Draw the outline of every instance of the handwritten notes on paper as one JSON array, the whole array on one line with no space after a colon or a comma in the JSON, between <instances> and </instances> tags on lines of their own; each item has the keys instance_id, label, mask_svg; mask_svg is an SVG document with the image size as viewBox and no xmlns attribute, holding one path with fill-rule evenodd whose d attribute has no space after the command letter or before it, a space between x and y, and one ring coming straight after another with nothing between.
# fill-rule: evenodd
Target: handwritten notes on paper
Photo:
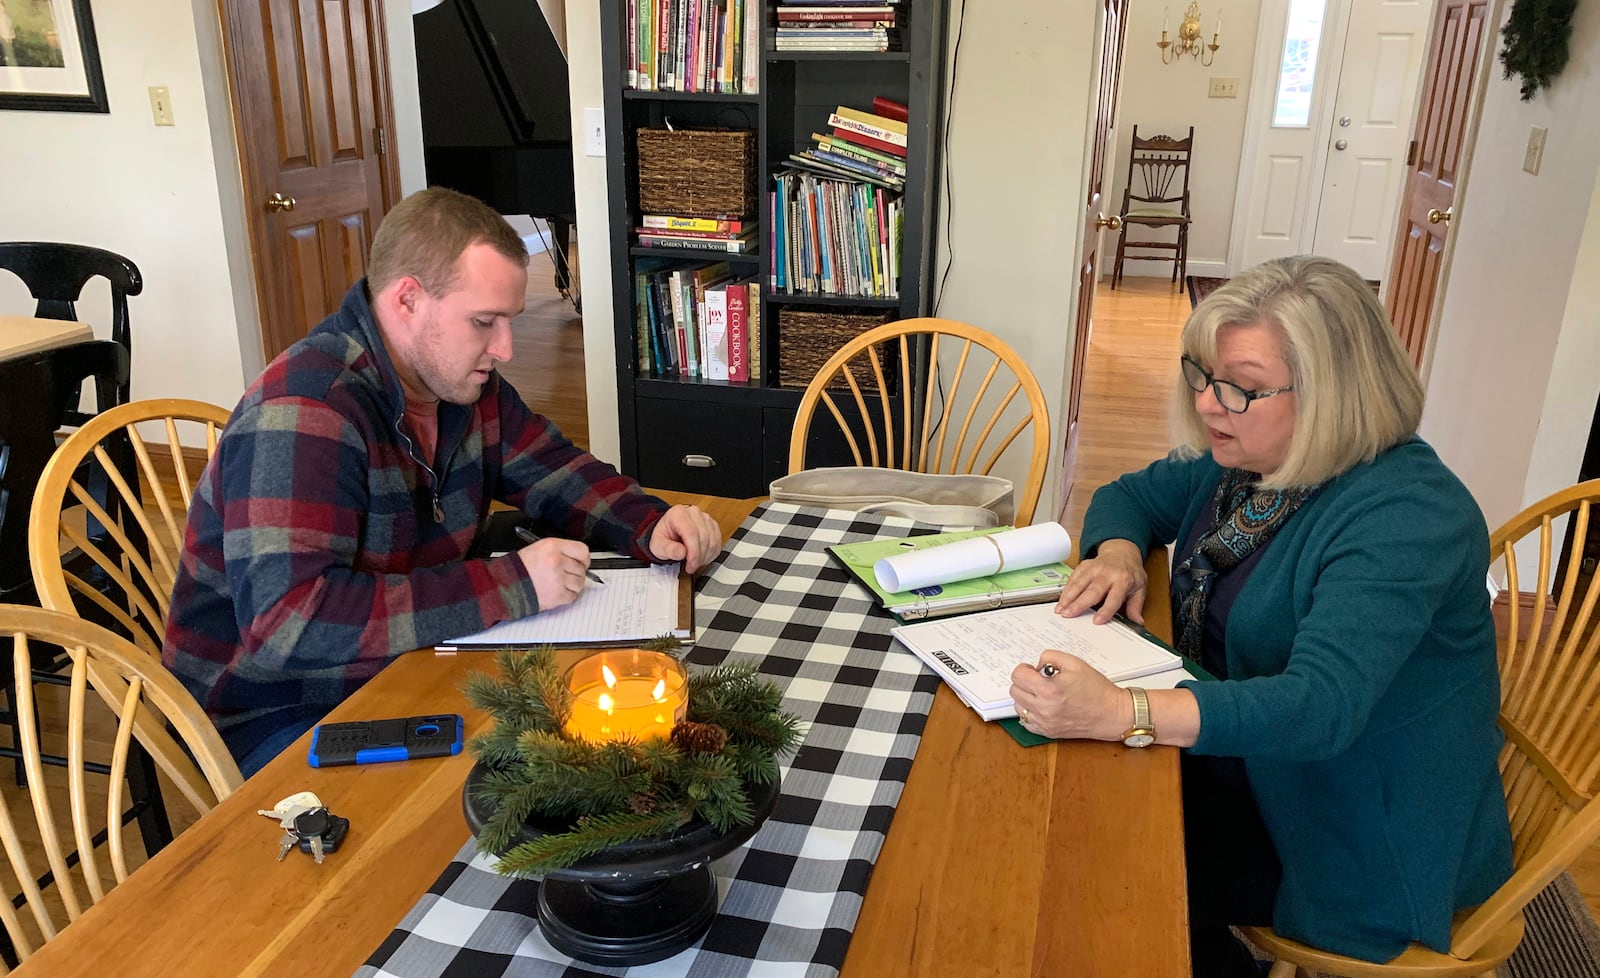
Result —
<instances>
[{"instance_id":1,"label":"handwritten notes on paper","mask_svg":"<svg viewBox=\"0 0 1600 978\"><path fill-rule=\"evenodd\" d=\"M477 633L448 640L437 647L441 650L514 647L547 644L586 644L643 641L666 634L688 637L687 624L679 622L679 564L662 564L631 568L610 568L603 570L604 584L588 584L572 604L494 626Z\"/></svg>"}]
</instances>

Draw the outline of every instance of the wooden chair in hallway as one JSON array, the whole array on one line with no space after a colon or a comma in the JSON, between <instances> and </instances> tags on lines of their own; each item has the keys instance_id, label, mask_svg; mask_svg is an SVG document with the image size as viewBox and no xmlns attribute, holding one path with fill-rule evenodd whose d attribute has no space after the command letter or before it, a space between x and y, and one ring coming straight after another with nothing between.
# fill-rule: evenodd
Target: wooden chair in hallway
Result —
<instances>
[{"instance_id":1,"label":"wooden chair in hallway","mask_svg":"<svg viewBox=\"0 0 1600 978\"><path fill-rule=\"evenodd\" d=\"M13 951L24 961L62 926L50 908L59 902L69 924L129 875L121 822L123 778L135 739L198 811L205 814L242 784L241 774L206 714L175 678L141 649L98 626L66 614L20 605L0 605L0 632L13 638L13 671L19 679L18 709L24 714L21 744L29 777L33 827L0 797L0 837L15 879L5 885L0 915ZM39 706L30 683L21 681L30 672L36 643L65 648L70 659L68 709L64 724L69 762L66 774L68 822L62 821L44 775L38 721ZM85 778L86 730L91 712L91 688L115 718L110 776L102 803ZM106 833L103 851L95 845L96 833ZM47 878L36 863L38 851L42 850ZM69 863L69 849L80 858L76 869ZM70 823L70 838L64 838L59 826ZM38 846L24 846L24 834Z\"/></svg>"},{"instance_id":2,"label":"wooden chair in hallway","mask_svg":"<svg viewBox=\"0 0 1600 978\"><path fill-rule=\"evenodd\" d=\"M182 437L188 428L193 442L203 443L206 460L213 455L230 412L209 403L180 399L154 399L120 405L93 418L62 443L44 471L29 520L29 549L36 589L43 607L102 621L151 655L159 656L189 506L195 487ZM140 432L140 425L161 426L165 441L153 447ZM104 480L98 491L92 483Z\"/></svg>"},{"instance_id":3,"label":"wooden chair in hallway","mask_svg":"<svg viewBox=\"0 0 1600 978\"><path fill-rule=\"evenodd\" d=\"M1506 611L1500 637L1501 727L1507 739L1499 760L1513 836L1514 874L1487 902L1456 917L1449 954L1441 954L1414 944L1392 961L1378 965L1327 953L1281 937L1267 928L1244 928L1245 937L1277 958L1272 978L1323 971L1352 978L1435 978L1488 975L1515 950L1524 933L1523 907L1600 837L1600 723L1600 614L1600 575L1584 569L1580 560L1561 560L1553 524L1568 515L1575 540L1582 540L1592 519L1600 516L1600 479L1553 494L1526 509L1490 535L1492 571L1505 582ZM1525 581L1521 572L1533 567L1533 577ZM1522 564L1517 559L1517 547L1524 547Z\"/></svg>"},{"instance_id":4,"label":"wooden chair in hallway","mask_svg":"<svg viewBox=\"0 0 1600 978\"><path fill-rule=\"evenodd\" d=\"M857 464L924 472L988 473L1024 431L1033 428L1027 478L1016 500L1016 524L1031 524L1042 488L1050 450L1049 410L1040 386L1024 360L1007 344L982 329L947 319L921 318L880 325L847 342L819 370L802 395L791 438L789 472L805 470L817 407L826 406ZM930 392L918 402L913 379L921 371L953 359L954 367L948 382L922 384ZM980 351L971 371L986 370L971 392L962 389L975 348ZM1026 399L1021 411L1012 406L1020 392Z\"/></svg>"},{"instance_id":5,"label":"wooden chair in hallway","mask_svg":"<svg viewBox=\"0 0 1600 978\"><path fill-rule=\"evenodd\" d=\"M1169 253L1173 262L1172 283L1182 282L1186 275L1188 233L1191 220L1189 182L1195 130L1190 126L1186 138L1180 140L1164 134L1141 138L1136 124L1131 137L1129 164L1119 216L1121 220L1111 286L1114 290L1122 280L1127 248ZM1130 240L1130 225L1153 229L1172 227L1178 232L1174 241ZM1134 254L1135 258L1156 256Z\"/></svg>"}]
</instances>

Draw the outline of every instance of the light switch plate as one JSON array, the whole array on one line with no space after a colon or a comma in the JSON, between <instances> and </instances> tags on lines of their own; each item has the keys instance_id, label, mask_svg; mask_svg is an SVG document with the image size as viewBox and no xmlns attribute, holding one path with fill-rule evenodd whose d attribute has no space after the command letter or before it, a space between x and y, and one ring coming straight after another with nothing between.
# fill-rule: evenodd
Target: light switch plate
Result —
<instances>
[{"instance_id":1,"label":"light switch plate","mask_svg":"<svg viewBox=\"0 0 1600 978\"><path fill-rule=\"evenodd\" d=\"M1214 77L1209 80L1208 98L1238 98L1238 78Z\"/></svg>"},{"instance_id":2,"label":"light switch plate","mask_svg":"<svg viewBox=\"0 0 1600 978\"><path fill-rule=\"evenodd\" d=\"M1525 172L1534 175L1539 174L1547 136L1547 128L1535 125L1531 129L1526 147L1523 168Z\"/></svg>"},{"instance_id":3,"label":"light switch plate","mask_svg":"<svg viewBox=\"0 0 1600 978\"><path fill-rule=\"evenodd\" d=\"M154 123L157 126L174 126L170 93L166 86L149 86L149 95Z\"/></svg>"},{"instance_id":4,"label":"light switch plate","mask_svg":"<svg viewBox=\"0 0 1600 978\"><path fill-rule=\"evenodd\" d=\"M603 109L598 107L585 107L584 112L585 155L595 157L604 157L606 153L605 138L603 126L604 118Z\"/></svg>"}]
</instances>

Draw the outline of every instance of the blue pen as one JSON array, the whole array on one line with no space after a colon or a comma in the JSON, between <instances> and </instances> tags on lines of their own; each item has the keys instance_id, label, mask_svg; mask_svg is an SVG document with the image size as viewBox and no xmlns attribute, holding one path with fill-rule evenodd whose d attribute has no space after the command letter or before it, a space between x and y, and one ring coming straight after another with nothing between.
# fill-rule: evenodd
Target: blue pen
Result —
<instances>
[{"instance_id":1,"label":"blue pen","mask_svg":"<svg viewBox=\"0 0 1600 978\"><path fill-rule=\"evenodd\" d=\"M541 538L530 530L524 526L519 525L514 528L515 534L526 543L537 543ZM603 585L605 582L592 571L586 570L586 575L588 579L595 583Z\"/></svg>"}]
</instances>

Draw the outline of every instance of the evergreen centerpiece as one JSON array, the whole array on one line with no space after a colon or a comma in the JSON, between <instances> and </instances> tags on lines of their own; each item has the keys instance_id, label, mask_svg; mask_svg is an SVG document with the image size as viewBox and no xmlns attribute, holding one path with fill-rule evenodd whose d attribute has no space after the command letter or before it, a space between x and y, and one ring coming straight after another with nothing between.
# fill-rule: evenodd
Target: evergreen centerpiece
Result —
<instances>
[{"instance_id":1,"label":"evergreen centerpiece","mask_svg":"<svg viewBox=\"0 0 1600 978\"><path fill-rule=\"evenodd\" d=\"M664 737L637 738L626 733L600 741L573 731L574 692L551 647L505 651L497 653L498 676L474 672L464 687L470 702L496 719L495 727L467 744L486 772L476 791L493 811L477 835L479 851L499 855L498 872L518 876L539 875L562 869L623 843L665 836L700 818L723 834L756 821L748 788L770 785L778 778L778 757L795 751L801 735L799 718L780 710L781 693L773 683L758 678L754 665L721 666L689 673L687 715ZM512 845L529 816L571 823L567 831ZM679 643L666 637L644 648L670 655Z\"/></svg>"}]
</instances>

